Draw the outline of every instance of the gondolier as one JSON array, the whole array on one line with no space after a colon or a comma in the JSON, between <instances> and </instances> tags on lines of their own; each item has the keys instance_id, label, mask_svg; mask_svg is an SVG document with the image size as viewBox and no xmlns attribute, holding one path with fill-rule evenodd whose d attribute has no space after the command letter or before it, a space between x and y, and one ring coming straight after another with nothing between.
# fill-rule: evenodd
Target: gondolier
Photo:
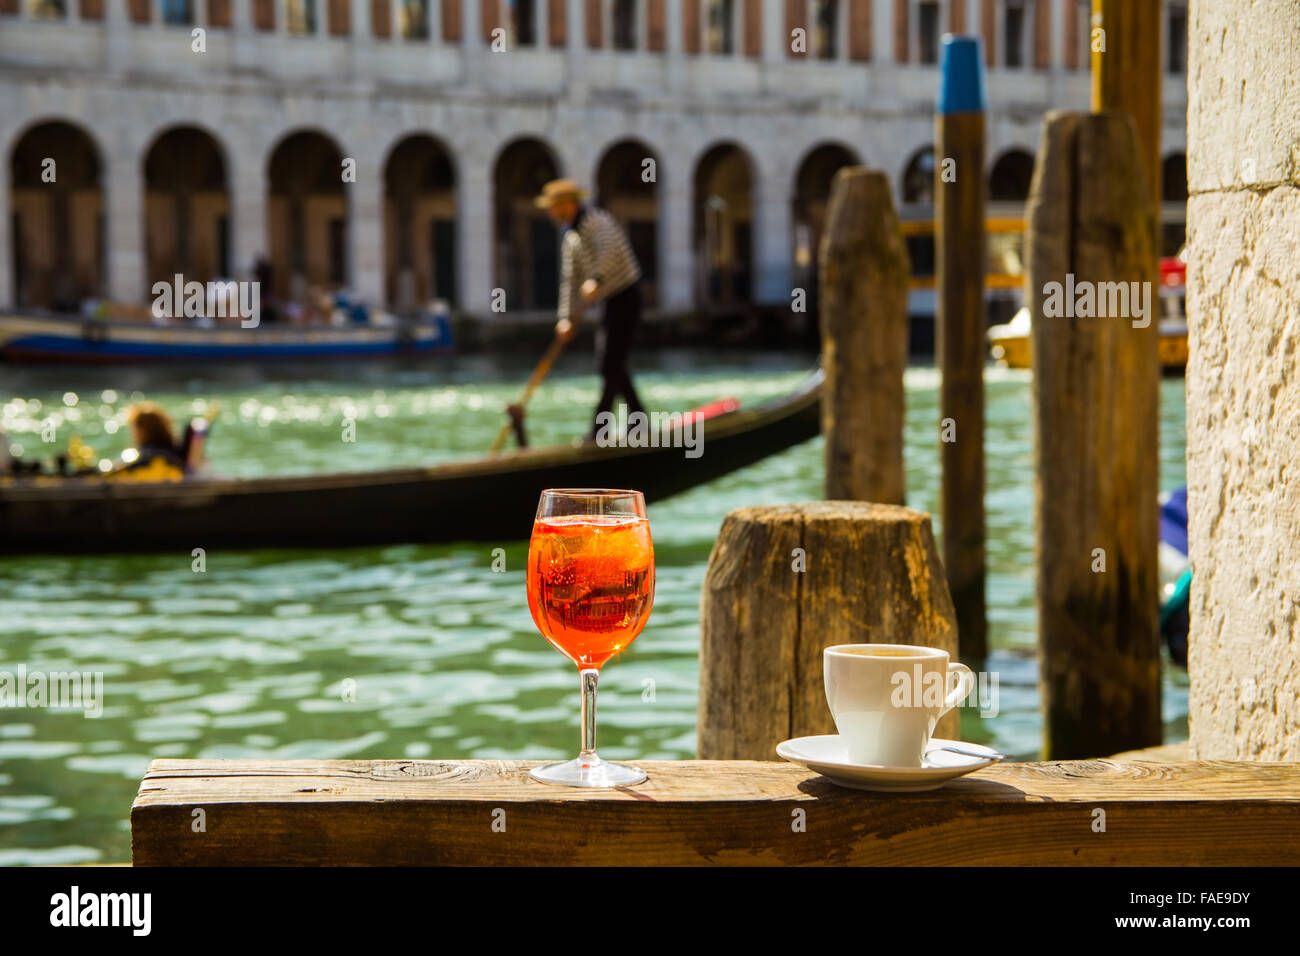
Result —
<instances>
[{"instance_id":1,"label":"gondolier","mask_svg":"<svg viewBox=\"0 0 1300 956\"><path fill-rule=\"evenodd\" d=\"M535 201L557 225L565 227L561 249L561 273L556 334L567 341L576 335L576 327L588 307L603 301L605 313L597 337L598 366L604 383L593 421L592 436L597 432L595 417L612 409L615 399L620 396L627 402L629 414L645 410L635 390L628 367L628 356L642 309L641 270L624 230L607 211L585 203L586 193L574 180L562 179L547 183Z\"/></svg>"}]
</instances>

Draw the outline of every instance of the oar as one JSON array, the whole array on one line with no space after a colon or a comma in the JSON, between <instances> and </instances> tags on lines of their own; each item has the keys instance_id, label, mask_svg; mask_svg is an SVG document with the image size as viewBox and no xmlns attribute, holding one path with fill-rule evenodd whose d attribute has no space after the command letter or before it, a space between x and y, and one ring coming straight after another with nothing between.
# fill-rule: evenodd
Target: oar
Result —
<instances>
[{"instance_id":1,"label":"oar","mask_svg":"<svg viewBox=\"0 0 1300 956\"><path fill-rule=\"evenodd\" d=\"M548 374L566 343L566 339L557 334L555 338L533 372L525 387L519 400L506 409L512 420L502 426L489 449L489 454L495 455L503 448L512 430L516 432L521 446L526 444L523 435L523 410L531 396Z\"/></svg>"}]
</instances>

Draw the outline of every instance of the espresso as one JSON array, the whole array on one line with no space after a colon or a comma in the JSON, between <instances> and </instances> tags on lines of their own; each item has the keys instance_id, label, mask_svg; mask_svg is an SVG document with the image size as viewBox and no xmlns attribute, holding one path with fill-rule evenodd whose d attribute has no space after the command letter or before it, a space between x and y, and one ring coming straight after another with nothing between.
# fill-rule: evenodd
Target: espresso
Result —
<instances>
[{"instance_id":1,"label":"espresso","mask_svg":"<svg viewBox=\"0 0 1300 956\"><path fill-rule=\"evenodd\" d=\"M848 647L839 649L837 653L876 658L922 658L934 656L932 651L920 649L904 649L876 646L866 646L864 647Z\"/></svg>"}]
</instances>

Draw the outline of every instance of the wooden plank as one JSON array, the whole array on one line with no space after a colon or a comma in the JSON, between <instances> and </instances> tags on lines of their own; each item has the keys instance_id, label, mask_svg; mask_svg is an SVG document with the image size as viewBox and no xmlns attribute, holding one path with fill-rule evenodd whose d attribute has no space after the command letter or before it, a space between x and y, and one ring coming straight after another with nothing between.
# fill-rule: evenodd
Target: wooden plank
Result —
<instances>
[{"instance_id":1,"label":"wooden plank","mask_svg":"<svg viewBox=\"0 0 1300 956\"><path fill-rule=\"evenodd\" d=\"M608 791L551 787L528 778L529 761L299 760L154 760L145 776L130 814L134 865L434 864L573 865L1300 865L1300 764L1241 762L1158 763L1103 760L995 765L925 794L880 794L847 790L792 764L754 761L636 761L650 776L637 788ZM205 830L193 830L195 808L204 809ZM1105 810L1105 832L1096 831L1097 809Z\"/></svg>"},{"instance_id":2,"label":"wooden plank","mask_svg":"<svg viewBox=\"0 0 1300 956\"><path fill-rule=\"evenodd\" d=\"M1109 759L1122 761L1133 760L1143 760L1170 763L1191 760L1190 741L1184 740L1177 742L1114 754Z\"/></svg>"}]
</instances>

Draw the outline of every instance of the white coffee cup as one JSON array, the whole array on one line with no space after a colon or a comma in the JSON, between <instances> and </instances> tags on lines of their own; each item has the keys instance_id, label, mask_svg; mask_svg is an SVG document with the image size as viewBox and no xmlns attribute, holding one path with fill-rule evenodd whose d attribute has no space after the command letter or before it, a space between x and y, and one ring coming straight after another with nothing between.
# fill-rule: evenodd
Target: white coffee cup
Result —
<instances>
[{"instance_id":1,"label":"white coffee cup","mask_svg":"<svg viewBox=\"0 0 1300 956\"><path fill-rule=\"evenodd\" d=\"M824 651L824 680L828 704L851 763L892 767L920 767L938 719L964 699L974 686L974 675L966 665L950 661L948 652L939 648L891 644L852 644L827 647Z\"/></svg>"}]
</instances>

